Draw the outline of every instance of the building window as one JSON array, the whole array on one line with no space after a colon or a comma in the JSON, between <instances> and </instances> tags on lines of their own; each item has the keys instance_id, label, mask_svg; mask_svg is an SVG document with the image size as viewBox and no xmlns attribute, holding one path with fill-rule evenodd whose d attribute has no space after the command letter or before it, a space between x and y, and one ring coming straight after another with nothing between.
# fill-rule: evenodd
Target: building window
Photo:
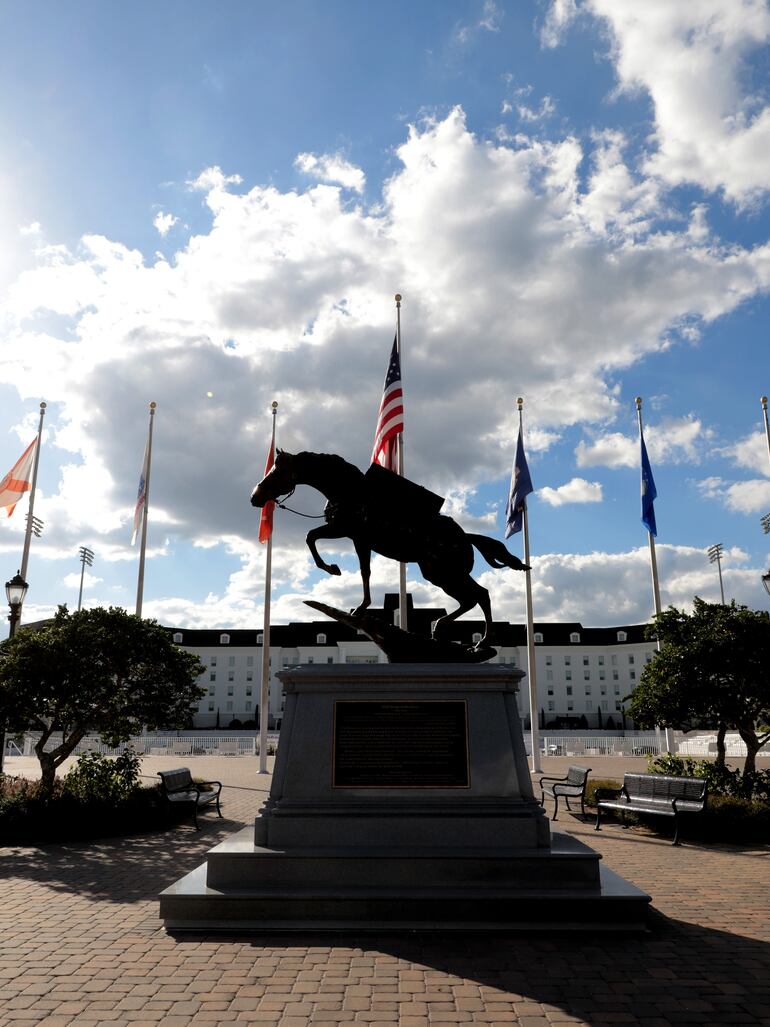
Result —
<instances>
[{"instance_id":1,"label":"building window","mask_svg":"<svg viewBox=\"0 0 770 1027\"><path fill-rule=\"evenodd\" d=\"M228 696L232 696L234 694L234 690L233 686L228 686L227 690L227 694Z\"/></svg>"},{"instance_id":2,"label":"building window","mask_svg":"<svg viewBox=\"0 0 770 1027\"><path fill-rule=\"evenodd\" d=\"M572 680L572 675L570 670L565 671L565 678L568 682Z\"/></svg>"},{"instance_id":3,"label":"building window","mask_svg":"<svg viewBox=\"0 0 770 1027\"><path fill-rule=\"evenodd\" d=\"M585 708L587 712L592 711L593 709L593 704L591 700L587 700L585 703Z\"/></svg>"},{"instance_id":4,"label":"building window","mask_svg":"<svg viewBox=\"0 0 770 1027\"><path fill-rule=\"evenodd\" d=\"M246 657L246 663L247 667L253 667L254 665L254 657L250 655Z\"/></svg>"},{"instance_id":5,"label":"building window","mask_svg":"<svg viewBox=\"0 0 770 1027\"><path fill-rule=\"evenodd\" d=\"M652 653L648 652L646 653L645 654L645 663L650 663L652 659Z\"/></svg>"},{"instance_id":6,"label":"building window","mask_svg":"<svg viewBox=\"0 0 770 1027\"><path fill-rule=\"evenodd\" d=\"M325 633L319 633L316 637L316 643L319 645L325 645L327 640Z\"/></svg>"},{"instance_id":7,"label":"building window","mask_svg":"<svg viewBox=\"0 0 770 1027\"><path fill-rule=\"evenodd\" d=\"M334 657L332 656L328 656L327 659L327 664L332 664L334 661Z\"/></svg>"},{"instance_id":8,"label":"building window","mask_svg":"<svg viewBox=\"0 0 770 1027\"><path fill-rule=\"evenodd\" d=\"M566 666L570 666L571 664L571 656L565 654L564 659L564 665Z\"/></svg>"},{"instance_id":9,"label":"building window","mask_svg":"<svg viewBox=\"0 0 770 1027\"><path fill-rule=\"evenodd\" d=\"M635 662L634 654L629 654L628 657L628 661L629 665L633 665Z\"/></svg>"},{"instance_id":10,"label":"building window","mask_svg":"<svg viewBox=\"0 0 770 1027\"><path fill-rule=\"evenodd\" d=\"M245 704L245 711L249 712L250 711L252 710L252 702L250 701L246 701Z\"/></svg>"},{"instance_id":11,"label":"building window","mask_svg":"<svg viewBox=\"0 0 770 1027\"><path fill-rule=\"evenodd\" d=\"M616 701L615 704L615 710L617 711L621 711L621 703L618 701Z\"/></svg>"},{"instance_id":12,"label":"building window","mask_svg":"<svg viewBox=\"0 0 770 1027\"><path fill-rule=\"evenodd\" d=\"M252 689L251 687L247 687L245 693L247 696L251 696L252 694Z\"/></svg>"},{"instance_id":13,"label":"building window","mask_svg":"<svg viewBox=\"0 0 770 1027\"><path fill-rule=\"evenodd\" d=\"M617 642L625 642L627 639L627 633L624 631L617 631Z\"/></svg>"},{"instance_id":14,"label":"building window","mask_svg":"<svg viewBox=\"0 0 770 1027\"><path fill-rule=\"evenodd\" d=\"M211 672L209 676L209 680L212 682L216 682L216 672Z\"/></svg>"},{"instance_id":15,"label":"building window","mask_svg":"<svg viewBox=\"0 0 770 1027\"><path fill-rule=\"evenodd\" d=\"M226 711L232 711L233 709L233 702L231 701L227 701L226 704Z\"/></svg>"},{"instance_id":16,"label":"building window","mask_svg":"<svg viewBox=\"0 0 770 1027\"><path fill-rule=\"evenodd\" d=\"M312 656L308 656L308 660L306 661L310 664L313 664L314 662L314 657Z\"/></svg>"},{"instance_id":17,"label":"building window","mask_svg":"<svg viewBox=\"0 0 770 1027\"><path fill-rule=\"evenodd\" d=\"M247 671L246 676L246 680L248 681L252 681L253 679L253 671Z\"/></svg>"},{"instance_id":18,"label":"building window","mask_svg":"<svg viewBox=\"0 0 770 1027\"><path fill-rule=\"evenodd\" d=\"M548 711L550 712L554 712L555 710L555 701L549 701L547 705L548 705Z\"/></svg>"},{"instance_id":19,"label":"building window","mask_svg":"<svg viewBox=\"0 0 770 1027\"><path fill-rule=\"evenodd\" d=\"M613 669L613 680L618 680L619 678L619 674L617 669Z\"/></svg>"},{"instance_id":20,"label":"building window","mask_svg":"<svg viewBox=\"0 0 770 1027\"><path fill-rule=\"evenodd\" d=\"M229 671L228 672L228 681L232 681L231 682L235 680L235 672L231 670Z\"/></svg>"},{"instance_id":21,"label":"building window","mask_svg":"<svg viewBox=\"0 0 770 1027\"><path fill-rule=\"evenodd\" d=\"M572 701L568 701L567 704L567 708L568 712L572 712L574 709L574 704Z\"/></svg>"},{"instance_id":22,"label":"building window","mask_svg":"<svg viewBox=\"0 0 770 1027\"><path fill-rule=\"evenodd\" d=\"M588 670L584 670L584 681L585 679L587 681L591 679L590 671Z\"/></svg>"},{"instance_id":23,"label":"building window","mask_svg":"<svg viewBox=\"0 0 770 1027\"><path fill-rule=\"evenodd\" d=\"M602 695L606 695L607 693L606 688L607 687L603 686L600 689L600 694ZM618 692L617 688L615 692Z\"/></svg>"},{"instance_id":24,"label":"building window","mask_svg":"<svg viewBox=\"0 0 770 1027\"><path fill-rule=\"evenodd\" d=\"M214 703L209 703L208 706L208 712L214 712Z\"/></svg>"},{"instance_id":25,"label":"building window","mask_svg":"<svg viewBox=\"0 0 770 1027\"><path fill-rule=\"evenodd\" d=\"M220 644L229 644L230 640L230 634L224 633L220 635Z\"/></svg>"},{"instance_id":26,"label":"building window","mask_svg":"<svg viewBox=\"0 0 770 1027\"><path fill-rule=\"evenodd\" d=\"M608 704L607 700L602 700L601 703L601 707L603 711L607 711L608 708Z\"/></svg>"},{"instance_id":27,"label":"building window","mask_svg":"<svg viewBox=\"0 0 770 1027\"><path fill-rule=\"evenodd\" d=\"M217 657L216 655L212 655L210 659L210 666L215 667L216 667L217 663Z\"/></svg>"},{"instance_id":28,"label":"building window","mask_svg":"<svg viewBox=\"0 0 770 1027\"><path fill-rule=\"evenodd\" d=\"M616 654L612 654L611 659L611 665L616 666L618 662Z\"/></svg>"},{"instance_id":29,"label":"building window","mask_svg":"<svg viewBox=\"0 0 770 1027\"><path fill-rule=\"evenodd\" d=\"M282 667L286 668L290 666L290 658L287 656L282 656Z\"/></svg>"},{"instance_id":30,"label":"building window","mask_svg":"<svg viewBox=\"0 0 770 1027\"><path fill-rule=\"evenodd\" d=\"M586 686L584 690L586 696L587 695L591 695L592 691L591 686Z\"/></svg>"},{"instance_id":31,"label":"building window","mask_svg":"<svg viewBox=\"0 0 770 1027\"><path fill-rule=\"evenodd\" d=\"M548 696L552 696L554 695L554 691L553 688L549 688L547 691Z\"/></svg>"},{"instance_id":32,"label":"building window","mask_svg":"<svg viewBox=\"0 0 770 1027\"><path fill-rule=\"evenodd\" d=\"M553 681L554 677L554 673L552 669L550 669L546 671L546 677L548 681Z\"/></svg>"},{"instance_id":33,"label":"building window","mask_svg":"<svg viewBox=\"0 0 770 1027\"><path fill-rule=\"evenodd\" d=\"M546 667L547 666L551 666L552 664L552 656L551 654L547 654L545 658Z\"/></svg>"},{"instance_id":34,"label":"building window","mask_svg":"<svg viewBox=\"0 0 770 1027\"><path fill-rule=\"evenodd\" d=\"M571 696L573 694L572 687L573 686L567 686L566 688L566 692L567 696Z\"/></svg>"},{"instance_id":35,"label":"building window","mask_svg":"<svg viewBox=\"0 0 770 1027\"><path fill-rule=\"evenodd\" d=\"M630 673L630 679L633 681L637 680L636 679L636 675L634 670L631 670Z\"/></svg>"},{"instance_id":36,"label":"building window","mask_svg":"<svg viewBox=\"0 0 770 1027\"><path fill-rule=\"evenodd\" d=\"M543 644L543 634L540 632L534 632L534 644Z\"/></svg>"},{"instance_id":37,"label":"building window","mask_svg":"<svg viewBox=\"0 0 770 1027\"><path fill-rule=\"evenodd\" d=\"M599 655L597 658L599 666L604 666L605 659L603 655Z\"/></svg>"},{"instance_id":38,"label":"building window","mask_svg":"<svg viewBox=\"0 0 770 1027\"><path fill-rule=\"evenodd\" d=\"M605 680L605 671L600 669L599 674L599 678L601 681Z\"/></svg>"},{"instance_id":39,"label":"building window","mask_svg":"<svg viewBox=\"0 0 770 1027\"><path fill-rule=\"evenodd\" d=\"M590 662L589 657L585 656L583 658L583 666L585 667L590 666Z\"/></svg>"},{"instance_id":40,"label":"building window","mask_svg":"<svg viewBox=\"0 0 770 1027\"><path fill-rule=\"evenodd\" d=\"M173 634L173 642L176 644L181 644L183 641L183 635L180 631Z\"/></svg>"},{"instance_id":41,"label":"building window","mask_svg":"<svg viewBox=\"0 0 770 1027\"><path fill-rule=\"evenodd\" d=\"M215 692L215 689L211 688L209 688L208 691L208 695L210 696L214 696Z\"/></svg>"},{"instance_id":42,"label":"building window","mask_svg":"<svg viewBox=\"0 0 770 1027\"><path fill-rule=\"evenodd\" d=\"M577 631L570 634L570 643L580 643L580 635Z\"/></svg>"}]
</instances>

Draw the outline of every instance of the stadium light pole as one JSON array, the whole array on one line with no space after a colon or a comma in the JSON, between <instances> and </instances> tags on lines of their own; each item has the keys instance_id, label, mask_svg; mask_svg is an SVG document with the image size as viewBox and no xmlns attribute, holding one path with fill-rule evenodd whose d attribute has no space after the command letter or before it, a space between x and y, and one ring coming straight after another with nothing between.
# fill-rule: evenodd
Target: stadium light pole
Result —
<instances>
[{"instance_id":1,"label":"stadium light pole","mask_svg":"<svg viewBox=\"0 0 770 1027\"><path fill-rule=\"evenodd\" d=\"M721 599L721 604L724 605L725 601L723 583L721 564L721 559L723 555L723 546L720 542L708 548L709 561L712 564L716 563L718 567Z\"/></svg>"},{"instance_id":2,"label":"stadium light pole","mask_svg":"<svg viewBox=\"0 0 770 1027\"><path fill-rule=\"evenodd\" d=\"M761 517L761 523L765 534L770 534L770 512ZM762 582L765 589L770 596L770 569L768 572L762 576Z\"/></svg>"},{"instance_id":3,"label":"stadium light pole","mask_svg":"<svg viewBox=\"0 0 770 1027\"><path fill-rule=\"evenodd\" d=\"M81 570L79 594L77 610L79 612L81 610L83 590L85 567L87 564L90 568L93 564L94 554L88 547L81 546L79 550L79 557L82 565Z\"/></svg>"}]
</instances>

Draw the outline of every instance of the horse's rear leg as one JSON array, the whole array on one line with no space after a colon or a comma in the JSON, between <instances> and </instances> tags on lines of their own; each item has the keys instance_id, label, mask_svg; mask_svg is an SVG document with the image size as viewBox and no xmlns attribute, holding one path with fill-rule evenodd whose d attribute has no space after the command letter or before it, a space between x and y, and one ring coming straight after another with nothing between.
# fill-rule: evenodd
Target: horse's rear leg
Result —
<instances>
[{"instance_id":1,"label":"horse's rear leg","mask_svg":"<svg viewBox=\"0 0 770 1027\"><path fill-rule=\"evenodd\" d=\"M458 609L444 616L436 622L433 633L434 637L439 637L446 633L448 626L454 621L477 605L481 606L485 621L485 632L481 642L486 642L492 631L491 604L488 591L469 576L464 582L458 584L456 580L449 582L433 578L421 567L423 575L428 580L439 587L460 604Z\"/></svg>"},{"instance_id":2,"label":"horse's rear leg","mask_svg":"<svg viewBox=\"0 0 770 1027\"><path fill-rule=\"evenodd\" d=\"M368 544L354 538L354 547L359 560L363 591L363 598L362 602L356 609L352 611L354 615L362 613L371 606L370 581L370 570L371 550Z\"/></svg>"}]
</instances>

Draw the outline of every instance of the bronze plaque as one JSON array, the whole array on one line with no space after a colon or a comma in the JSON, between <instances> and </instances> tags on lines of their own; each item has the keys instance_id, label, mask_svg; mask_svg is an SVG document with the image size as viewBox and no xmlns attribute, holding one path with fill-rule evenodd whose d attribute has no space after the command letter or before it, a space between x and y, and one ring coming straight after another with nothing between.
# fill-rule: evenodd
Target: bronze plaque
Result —
<instances>
[{"instance_id":1,"label":"bronze plaque","mask_svg":"<svg viewBox=\"0 0 770 1027\"><path fill-rule=\"evenodd\" d=\"M334 705L333 786L350 788L470 788L468 750L467 705L465 700L348 701L339 699Z\"/></svg>"}]
</instances>

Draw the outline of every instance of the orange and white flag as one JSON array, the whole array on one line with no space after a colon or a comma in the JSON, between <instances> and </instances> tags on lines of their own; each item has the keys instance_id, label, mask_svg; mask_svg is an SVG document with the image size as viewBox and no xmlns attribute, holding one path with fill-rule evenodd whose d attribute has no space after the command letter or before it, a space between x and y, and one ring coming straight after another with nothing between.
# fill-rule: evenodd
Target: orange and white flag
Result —
<instances>
[{"instance_id":1,"label":"orange and white flag","mask_svg":"<svg viewBox=\"0 0 770 1027\"><path fill-rule=\"evenodd\" d=\"M259 542L263 544L269 540L272 534L273 526L273 520L275 505L275 501L269 501L264 504L261 513L259 527ZM271 444L265 468L265 477L272 468L274 463L274 440Z\"/></svg>"},{"instance_id":2,"label":"orange and white flag","mask_svg":"<svg viewBox=\"0 0 770 1027\"><path fill-rule=\"evenodd\" d=\"M17 503L25 492L30 490L35 451L38 440L37 436L16 463L0 482L0 507L7 507L7 516L11 516Z\"/></svg>"}]
</instances>

